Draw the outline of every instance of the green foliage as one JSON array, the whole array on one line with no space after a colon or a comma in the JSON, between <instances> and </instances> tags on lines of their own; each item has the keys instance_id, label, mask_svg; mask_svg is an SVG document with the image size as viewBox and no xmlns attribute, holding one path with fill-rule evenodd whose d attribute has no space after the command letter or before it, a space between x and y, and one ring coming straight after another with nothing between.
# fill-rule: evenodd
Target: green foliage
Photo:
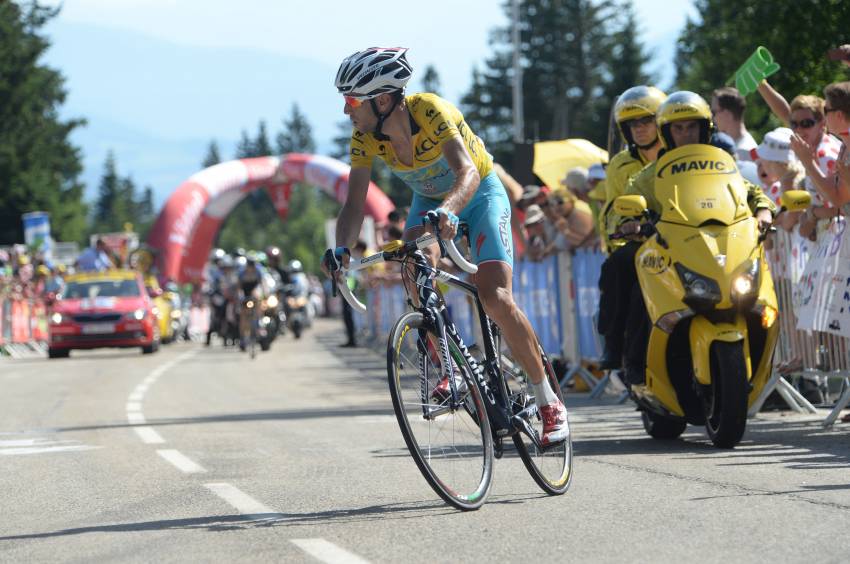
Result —
<instances>
[{"instance_id":1,"label":"green foliage","mask_svg":"<svg viewBox=\"0 0 850 564\"><path fill-rule=\"evenodd\" d=\"M220 152L216 140L211 140L207 153L202 162L202 167L207 168L221 162Z\"/></svg>"},{"instance_id":2,"label":"green foliage","mask_svg":"<svg viewBox=\"0 0 850 564\"><path fill-rule=\"evenodd\" d=\"M286 260L299 258L307 271L318 273L321 250L325 248L324 224L326 219L337 216L339 205L312 186L298 184L293 187L288 216L285 221L281 221L266 190L258 189L242 200L226 219L218 236L217 246L231 251L238 247L261 250L270 245L276 245L281 248ZM297 152L311 153L315 151L315 142L312 135L312 128L303 114L295 104L290 115L282 121L284 129L275 137L278 154ZM267 137L264 122L260 122L257 135L253 140L244 130L237 151L237 158L260 156L272 153L270 149L264 152L263 139Z\"/></svg>"},{"instance_id":3,"label":"green foliage","mask_svg":"<svg viewBox=\"0 0 850 564\"><path fill-rule=\"evenodd\" d=\"M430 93L439 94L441 88L439 75L436 70L432 65L429 65L425 68L422 80L423 90Z\"/></svg>"},{"instance_id":4,"label":"green foliage","mask_svg":"<svg viewBox=\"0 0 850 564\"><path fill-rule=\"evenodd\" d=\"M770 83L789 100L800 94L813 94L823 97L822 88L832 82L848 79L840 63L827 60L825 53L830 48L850 41L850 3L845 0L814 0L807 2L788 0L765 2L758 0L695 0L695 8L702 18L698 21L689 20L677 40L677 87L694 91L709 99L713 90L726 84L740 65L761 45L767 48L782 68L770 78ZM748 106L745 116L748 128L761 134L780 125L757 93L748 97Z\"/></svg>"},{"instance_id":5,"label":"green foliage","mask_svg":"<svg viewBox=\"0 0 850 564\"><path fill-rule=\"evenodd\" d=\"M536 141L578 137L588 139L600 146L606 146L609 111L617 96L628 87L647 82L648 78L643 69L647 58L637 35L636 20L630 1L620 2L609 0L520 0L519 17L521 63L523 71L525 138ZM472 88L462 99L463 110L471 126L485 142L498 161L510 163L513 151L512 132L512 88L513 80L511 27L495 29L490 36L494 54L486 61L484 70L474 70ZM504 2L504 9L510 20L510 2Z\"/></svg>"},{"instance_id":6,"label":"green foliage","mask_svg":"<svg viewBox=\"0 0 850 564\"><path fill-rule=\"evenodd\" d=\"M315 152L315 143L312 133L312 129L306 117L300 110L297 104L293 104L292 111L290 117L283 120L283 129L276 137L278 154L284 154L292 152L299 152L310 153Z\"/></svg>"},{"instance_id":7,"label":"green foliage","mask_svg":"<svg viewBox=\"0 0 850 564\"><path fill-rule=\"evenodd\" d=\"M59 120L58 109L65 100L64 78L59 72L39 62L49 46L49 41L39 34L41 28L59 12L33 3L20 6L14 2L0 1L0 243L6 244L23 241L21 214L31 211L45 211L50 214L53 238L57 240L82 242L86 227L86 208L83 202L83 187L79 180L81 161L79 150L70 143L69 137L74 129L84 124L82 120Z\"/></svg>"},{"instance_id":8,"label":"green foliage","mask_svg":"<svg viewBox=\"0 0 850 564\"><path fill-rule=\"evenodd\" d=\"M141 239L145 238L155 218L152 189L148 185L141 193L137 193L136 187L131 177L121 177L118 173L114 155L110 150L104 164L104 171L98 187L98 194L94 207L89 233L102 233L124 231L127 223L132 224L133 230L140 234Z\"/></svg>"}]
</instances>

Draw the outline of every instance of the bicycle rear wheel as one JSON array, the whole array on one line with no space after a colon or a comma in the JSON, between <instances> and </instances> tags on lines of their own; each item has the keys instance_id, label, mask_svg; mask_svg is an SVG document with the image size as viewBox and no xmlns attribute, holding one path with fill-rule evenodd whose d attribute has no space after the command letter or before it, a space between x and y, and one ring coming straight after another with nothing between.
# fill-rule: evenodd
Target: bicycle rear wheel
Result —
<instances>
[{"instance_id":1,"label":"bicycle rear wheel","mask_svg":"<svg viewBox=\"0 0 850 564\"><path fill-rule=\"evenodd\" d=\"M572 478L572 442L570 433L564 442L541 450L528 435L520 431L513 435L514 444L527 470L541 489L551 495L560 495L568 491ZM513 414L526 413L524 419L538 436L543 436L543 422L540 413L537 409L531 382L519 366L508 353L503 351L500 362L501 368L508 390ZM538 345L545 373L552 389L563 403L564 401L560 386L551 364L542 348Z\"/></svg>"},{"instance_id":2,"label":"bicycle rear wheel","mask_svg":"<svg viewBox=\"0 0 850 564\"><path fill-rule=\"evenodd\" d=\"M442 378L440 355L429 345L429 340L436 344L438 338L424 325L422 313L408 312L399 319L389 336L387 357L388 379L394 408L401 431L410 452L426 481L444 501L462 510L478 509L486 500L490 490L493 468L493 441L485 406L470 366L451 338L448 343L450 354L463 379L457 383L458 402L453 405L450 397L433 393Z\"/></svg>"}]
</instances>

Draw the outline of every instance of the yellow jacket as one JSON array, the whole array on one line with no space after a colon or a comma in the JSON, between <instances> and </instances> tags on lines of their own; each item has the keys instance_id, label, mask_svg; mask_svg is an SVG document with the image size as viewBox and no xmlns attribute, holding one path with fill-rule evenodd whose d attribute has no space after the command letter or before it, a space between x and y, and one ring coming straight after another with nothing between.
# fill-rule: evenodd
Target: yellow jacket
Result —
<instances>
[{"instance_id":1,"label":"yellow jacket","mask_svg":"<svg viewBox=\"0 0 850 564\"><path fill-rule=\"evenodd\" d=\"M605 250L611 251L624 244L624 240L609 241L609 236L617 231L618 225L616 216L613 212L613 203L616 198L625 194L626 188L630 179L644 168L647 163L637 151L637 159L627 148L613 156L606 169L606 178L605 182L606 198L601 210L599 220L599 229Z\"/></svg>"}]
</instances>

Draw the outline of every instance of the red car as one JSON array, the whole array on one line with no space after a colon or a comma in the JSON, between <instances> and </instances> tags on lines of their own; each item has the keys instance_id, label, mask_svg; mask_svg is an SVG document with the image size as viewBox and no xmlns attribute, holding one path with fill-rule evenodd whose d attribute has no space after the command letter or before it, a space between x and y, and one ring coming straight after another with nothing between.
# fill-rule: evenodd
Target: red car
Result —
<instances>
[{"instance_id":1,"label":"red car","mask_svg":"<svg viewBox=\"0 0 850 564\"><path fill-rule=\"evenodd\" d=\"M141 347L144 354L149 354L158 350L160 339L155 307L147 293L141 276L138 272L129 270L113 270L104 272L77 274L68 277L64 288L53 305L49 321L49 358L67 357L72 349L91 349L105 347Z\"/></svg>"}]
</instances>

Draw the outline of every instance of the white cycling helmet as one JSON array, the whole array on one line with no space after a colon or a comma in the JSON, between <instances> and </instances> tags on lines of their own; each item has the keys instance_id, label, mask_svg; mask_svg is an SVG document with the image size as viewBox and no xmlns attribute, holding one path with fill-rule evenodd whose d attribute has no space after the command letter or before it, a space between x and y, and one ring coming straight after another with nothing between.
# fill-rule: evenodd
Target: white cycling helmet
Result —
<instances>
[{"instance_id":1,"label":"white cycling helmet","mask_svg":"<svg viewBox=\"0 0 850 564\"><path fill-rule=\"evenodd\" d=\"M405 56L408 49L399 47L393 48L372 47L365 50L356 52L343 60L336 75L335 84L340 94L364 100L374 98L382 94L402 90L409 80L412 74L412 68Z\"/></svg>"}]
</instances>

